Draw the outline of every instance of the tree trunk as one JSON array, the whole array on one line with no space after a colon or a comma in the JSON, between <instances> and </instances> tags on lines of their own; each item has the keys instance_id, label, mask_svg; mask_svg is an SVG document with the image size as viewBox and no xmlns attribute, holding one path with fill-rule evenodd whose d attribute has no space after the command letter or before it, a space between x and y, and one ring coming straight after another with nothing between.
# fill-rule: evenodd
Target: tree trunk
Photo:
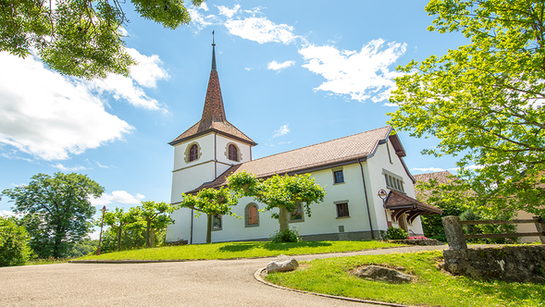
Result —
<instances>
[{"instance_id":1,"label":"tree trunk","mask_svg":"<svg viewBox=\"0 0 545 307\"><path fill-rule=\"evenodd\" d=\"M147 247L151 247L150 242L150 232L151 222L148 218L147 222L147 226L146 229L145 238Z\"/></svg>"},{"instance_id":2,"label":"tree trunk","mask_svg":"<svg viewBox=\"0 0 545 307\"><path fill-rule=\"evenodd\" d=\"M289 223L290 213L286 208L281 206L280 208L279 206L279 215L278 219L280 226L280 231L282 232L288 229L289 229Z\"/></svg>"},{"instance_id":3,"label":"tree trunk","mask_svg":"<svg viewBox=\"0 0 545 307\"><path fill-rule=\"evenodd\" d=\"M207 214L207 227L206 244L211 243L211 239L212 223L212 216L211 214Z\"/></svg>"},{"instance_id":4,"label":"tree trunk","mask_svg":"<svg viewBox=\"0 0 545 307\"><path fill-rule=\"evenodd\" d=\"M122 232L122 228L121 225L118 229L117 238L117 251L121 250L120 249L121 238Z\"/></svg>"},{"instance_id":5,"label":"tree trunk","mask_svg":"<svg viewBox=\"0 0 545 307\"><path fill-rule=\"evenodd\" d=\"M151 247L155 246L155 231L157 230L153 229L150 232L150 237L151 237L150 239Z\"/></svg>"}]
</instances>

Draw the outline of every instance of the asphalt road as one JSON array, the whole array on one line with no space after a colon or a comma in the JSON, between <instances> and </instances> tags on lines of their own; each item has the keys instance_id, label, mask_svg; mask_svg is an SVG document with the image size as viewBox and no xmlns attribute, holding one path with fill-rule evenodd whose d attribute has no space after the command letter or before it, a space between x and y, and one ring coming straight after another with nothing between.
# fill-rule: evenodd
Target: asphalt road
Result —
<instances>
[{"instance_id":1,"label":"asphalt road","mask_svg":"<svg viewBox=\"0 0 545 307\"><path fill-rule=\"evenodd\" d=\"M0 268L0 306L360 306L377 306L368 304L340 300L271 287L256 280L253 275L258 269L266 266L273 258L261 258L257 259L195 261L159 263L131 264L94 264L74 263ZM387 249L335 254L294 256L299 262L319 258L368 254L385 254L395 252L407 252L445 248L445 246L430 246Z\"/></svg>"}]
</instances>

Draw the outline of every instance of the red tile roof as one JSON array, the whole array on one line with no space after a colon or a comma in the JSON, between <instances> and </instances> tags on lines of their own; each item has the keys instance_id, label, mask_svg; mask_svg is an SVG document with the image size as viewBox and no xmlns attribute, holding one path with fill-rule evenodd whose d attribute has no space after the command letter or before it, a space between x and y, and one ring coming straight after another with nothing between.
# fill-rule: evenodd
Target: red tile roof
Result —
<instances>
[{"instance_id":1,"label":"red tile roof","mask_svg":"<svg viewBox=\"0 0 545 307\"><path fill-rule=\"evenodd\" d=\"M373 155L378 145L388 138L392 129L388 126L345 137L285 152L239 164L233 166L226 171L215 180L204 184L195 191L205 188L218 187L226 184L227 177L233 173L244 171L254 174L258 178L266 177L278 174L305 172L316 169L357 162L358 159L364 160Z\"/></svg>"},{"instance_id":2,"label":"red tile roof","mask_svg":"<svg viewBox=\"0 0 545 307\"><path fill-rule=\"evenodd\" d=\"M429 173L414 175L414 177L416 181L428 182L432 179L436 179L438 183L447 183L452 179L446 178L451 175L453 174L448 171L443 171L439 172Z\"/></svg>"},{"instance_id":3,"label":"red tile roof","mask_svg":"<svg viewBox=\"0 0 545 307\"><path fill-rule=\"evenodd\" d=\"M408 219L412 222L416 217L420 215L437 214L441 214L442 210L438 208L428 205L395 190L391 190L388 196L385 201L385 208L393 211L391 216L395 219L399 218L403 213L408 213Z\"/></svg>"}]
</instances>

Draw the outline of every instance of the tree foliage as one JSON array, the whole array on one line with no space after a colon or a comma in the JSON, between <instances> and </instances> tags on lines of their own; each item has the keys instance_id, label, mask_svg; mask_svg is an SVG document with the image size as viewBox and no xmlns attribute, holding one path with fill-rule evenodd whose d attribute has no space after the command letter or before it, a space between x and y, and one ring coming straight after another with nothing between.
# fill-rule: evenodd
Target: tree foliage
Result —
<instances>
[{"instance_id":1,"label":"tree foliage","mask_svg":"<svg viewBox=\"0 0 545 307\"><path fill-rule=\"evenodd\" d=\"M200 191L195 195L187 194L183 194L180 206L181 207L189 208L197 211L197 218L200 212L207 214L207 230L206 243L211 243L212 221L213 216L218 215L222 215L237 216L232 211L232 207L236 205L238 201L237 197L230 192L229 190L223 187L218 189L204 189Z\"/></svg>"},{"instance_id":2,"label":"tree foliage","mask_svg":"<svg viewBox=\"0 0 545 307\"><path fill-rule=\"evenodd\" d=\"M173 224L174 222L170 216L170 215L177 207L164 202L142 201L141 206L135 207L133 214L139 216L143 221L145 226L146 232L145 231L146 245L147 247L151 247L155 245L155 236L156 232L167 227L169 224Z\"/></svg>"},{"instance_id":3,"label":"tree foliage","mask_svg":"<svg viewBox=\"0 0 545 307\"><path fill-rule=\"evenodd\" d=\"M92 196L98 198L103 192L103 188L85 175L74 173L66 174L58 172L53 177L41 173L34 176L29 184L3 190L2 194L8 196L14 204L14 212L23 215L22 222L31 236L30 246L38 256L43 258L52 257L59 258L65 256L69 248L87 235L90 231L92 225L90 221L95 211L89 200Z\"/></svg>"},{"instance_id":4,"label":"tree foliage","mask_svg":"<svg viewBox=\"0 0 545 307\"><path fill-rule=\"evenodd\" d=\"M237 192L239 196L247 196L252 197L257 201L265 204L264 211L268 211L278 207L279 211L276 215L273 212L273 217L278 218L280 226L280 232L283 232L289 228L289 223L290 213L294 211L298 204L303 204L306 212L309 217L311 216L310 204L323 202L326 192L322 187L315 183L314 178L310 178L310 174L295 175L291 176L285 175L283 176L275 175L264 180L257 179L255 176L246 172L239 172L228 177L228 184L231 189Z\"/></svg>"},{"instance_id":5,"label":"tree foliage","mask_svg":"<svg viewBox=\"0 0 545 307\"><path fill-rule=\"evenodd\" d=\"M121 241L122 233L125 228L131 224L139 222L139 213L138 209L134 208L130 208L128 212L124 212L124 208L117 208L116 206L115 211L105 212L104 217L104 223L110 227L111 231L116 232L117 242L117 251L119 251L121 247Z\"/></svg>"},{"instance_id":6,"label":"tree foliage","mask_svg":"<svg viewBox=\"0 0 545 307\"><path fill-rule=\"evenodd\" d=\"M25 58L35 49L39 57L51 68L63 74L91 79L97 77L104 78L109 73L129 75L129 66L135 63L126 51L121 28L128 20L122 7L125 2L117 0L110 1L104 0L26 0L5 0L0 2L0 50ZM190 16L182 0L131 0L132 5L142 17L157 22L167 28L174 29L191 21ZM205 0L190 0L195 5L199 5Z\"/></svg>"},{"instance_id":7,"label":"tree foliage","mask_svg":"<svg viewBox=\"0 0 545 307\"><path fill-rule=\"evenodd\" d=\"M32 251L29 245L30 237L24 226L19 225L14 217L8 217L0 216L0 267L6 266L23 265L29 260Z\"/></svg>"},{"instance_id":8,"label":"tree foliage","mask_svg":"<svg viewBox=\"0 0 545 307\"><path fill-rule=\"evenodd\" d=\"M545 29L544 18L545 4L540 1L512 0L433 0L425 7L429 14L437 16L429 30L441 33L460 32L469 40L469 44L457 48L440 57L432 56L420 63L413 61L406 66L398 68L404 75L396 79L397 88L392 93L390 101L399 105L399 109L391 115L390 124L399 130L409 131L412 137L434 136L439 140L438 147L423 152L436 156L447 155L460 156L458 176L463 179L464 185L454 186L454 189L470 188L474 193L476 210L486 214L490 212L522 210L539 215L545 215L545 89Z\"/></svg>"}]
</instances>

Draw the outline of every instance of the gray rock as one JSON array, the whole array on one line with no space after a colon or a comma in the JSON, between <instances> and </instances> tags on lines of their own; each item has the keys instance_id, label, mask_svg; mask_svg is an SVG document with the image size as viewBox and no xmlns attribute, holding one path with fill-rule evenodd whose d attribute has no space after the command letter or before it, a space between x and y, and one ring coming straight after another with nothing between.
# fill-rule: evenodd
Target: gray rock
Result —
<instances>
[{"instance_id":1,"label":"gray rock","mask_svg":"<svg viewBox=\"0 0 545 307\"><path fill-rule=\"evenodd\" d=\"M299 264L295 258L284 256L286 255L280 255L274 260L270 262L267 266L267 271L270 273L275 272L279 272L292 271L296 269L299 265Z\"/></svg>"},{"instance_id":2,"label":"gray rock","mask_svg":"<svg viewBox=\"0 0 545 307\"><path fill-rule=\"evenodd\" d=\"M370 280L377 281L384 281L397 284L404 283L411 283L411 276L408 275L395 270L379 266L370 265L365 267L357 269L353 272L354 275L363 278Z\"/></svg>"}]
</instances>

